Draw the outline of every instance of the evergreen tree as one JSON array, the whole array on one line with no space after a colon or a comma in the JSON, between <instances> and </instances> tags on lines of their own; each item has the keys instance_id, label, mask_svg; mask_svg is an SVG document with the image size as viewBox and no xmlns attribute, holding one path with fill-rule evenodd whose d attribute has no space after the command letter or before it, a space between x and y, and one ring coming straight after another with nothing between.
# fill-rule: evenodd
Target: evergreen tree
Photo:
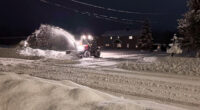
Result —
<instances>
[{"instance_id":1,"label":"evergreen tree","mask_svg":"<svg viewBox=\"0 0 200 110\"><path fill-rule=\"evenodd\" d=\"M171 54L172 58L174 55L175 54L181 54L182 53L181 44L182 39L180 37L179 39L175 33L174 36L171 40L172 42L173 43L169 44L170 48L168 50L167 48L167 53Z\"/></svg>"},{"instance_id":2,"label":"evergreen tree","mask_svg":"<svg viewBox=\"0 0 200 110\"><path fill-rule=\"evenodd\" d=\"M142 28L142 31L141 35L138 40L138 48L141 49L148 50L152 49L153 44L153 40L152 33L149 22L148 20L145 20Z\"/></svg>"},{"instance_id":3,"label":"evergreen tree","mask_svg":"<svg viewBox=\"0 0 200 110\"><path fill-rule=\"evenodd\" d=\"M184 37L184 38L182 46L183 46L184 50L188 52L195 51L195 52L197 55L200 51L200 0L189 0L187 3L189 9L188 12L186 12L183 19L178 20L179 24L178 28L180 33L185 36Z\"/></svg>"}]
</instances>

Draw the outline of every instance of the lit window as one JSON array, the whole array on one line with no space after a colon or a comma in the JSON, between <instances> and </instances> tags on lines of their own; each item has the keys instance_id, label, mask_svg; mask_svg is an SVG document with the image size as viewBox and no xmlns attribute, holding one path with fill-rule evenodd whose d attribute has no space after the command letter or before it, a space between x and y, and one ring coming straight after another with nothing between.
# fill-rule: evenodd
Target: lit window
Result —
<instances>
[{"instance_id":1,"label":"lit window","mask_svg":"<svg viewBox=\"0 0 200 110\"><path fill-rule=\"evenodd\" d=\"M106 47L109 47L111 45L109 44L105 44Z\"/></svg>"},{"instance_id":2,"label":"lit window","mask_svg":"<svg viewBox=\"0 0 200 110\"><path fill-rule=\"evenodd\" d=\"M118 35L118 40L120 38Z\"/></svg>"},{"instance_id":3,"label":"lit window","mask_svg":"<svg viewBox=\"0 0 200 110\"><path fill-rule=\"evenodd\" d=\"M111 35L110 39L112 40L113 39Z\"/></svg>"},{"instance_id":4,"label":"lit window","mask_svg":"<svg viewBox=\"0 0 200 110\"><path fill-rule=\"evenodd\" d=\"M122 47L121 43L118 43L117 46L117 48L121 48Z\"/></svg>"},{"instance_id":5,"label":"lit window","mask_svg":"<svg viewBox=\"0 0 200 110\"><path fill-rule=\"evenodd\" d=\"M133 38L133 36L129 36L129 39L132 40Z\"/></svg>"},{"instance_id":6,"label":"lit window","mask_svg":"<svg viewBox=\"0 0 200 110\"><path fill-rule=\"evenodd\" d=\"M127 44L127 48L130 48L130 46L131 45Z\"/></svg>"}]
</instances>

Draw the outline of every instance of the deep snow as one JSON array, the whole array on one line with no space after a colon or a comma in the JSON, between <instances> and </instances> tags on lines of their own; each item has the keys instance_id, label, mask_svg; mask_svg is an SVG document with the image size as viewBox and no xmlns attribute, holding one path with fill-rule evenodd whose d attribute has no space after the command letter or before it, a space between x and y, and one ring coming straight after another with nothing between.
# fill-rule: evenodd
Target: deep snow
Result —
<instances>
[{"instance_id":1,"label":"deep snow","mask_svg":"<svg viewBox=\"0 0 200 110\"><path fill-rule=\"evenodd\" d=\"M1 52L0 57L13 57L11 58L0 58L0 71L5 72L14 72L20 74L28 74L43 78L61 80L66 79L83 85L102 90L110 91L116 93L120 93L120 96L128 95L133 96L146 97L148 100L157 99L163 103L166 101L178 107L177 102L181 107L183 106L193 110L198 110L200 101L199 92L200 94L199 81L199 77L189 76L183 75L181 71L190 71L191 75L195 75L191 69L197 67L198 71L199 59L194 58L178 57L171 58L164 55L149 53L134 52L126 51L118 52L120 51L103 51L102 57L98 59L93 58L79 59L74 60L68 59L69 57L65 59L60 56L65 56L65 54L58 54L58 51L53 51L58 57L51 57L51 55L54 56L54 54L46 54L38 59L32 59L39 57L37 53L35 57L32 56L22 57L24 59L15 59L22 56L17 53L16 49L0 49ZM177 67L172 68L170 65L174 65L178 64L179 70L181 75L178 73L166 73L162 68L166 69L176 70ZM126 66L125 70L116 68L122 64ZM149 70L145 68L148 64L152 69ZM137 63L136 69L126 67L134 67ZM186 67L190 69L184 69L183 67ZM45 52L49 53L47 49ZM24 60L26 59L30 59L32 60ZM127 71L129 70L135 70L133 71ZM160 70L165 72L159 72ZM158 68L157 70L153 68ZM180 69L182 66L182 70Z\"/></svg>"},{"instance_id":2,"label":"deep snow","mask_svg":"<svg viewBox=\"0 0 200 110\"><path fill-rule=\"evenodd\" d=\"M84 86L79 85L67 80L63 81L56 81L43 79L29 76L30 75L18 75L14 73L0 73L0 110L186 110L184 109L175 107L156 103L148 101L144 101L140 100L138 101L122 99L111 95L94 90Z\"/></svg>"},{"instance_id":3,"label":"deep snow","mask_svg":"<svg viewBox=\"0 0 200 110\"><path fill-rule=\"evenodd\" d=\"M150 62L149 63L139 62L124 62L118 65L119 68L122 68L128 70L140 71L153 72L157 72L171 74L187 75L192 76L200 76L200 59L198 58L179 57L160 57L154 58L146 57L148 58L143 58L144 61L150 60ZM153 58L153 62L152 60Z\"/></svg>"}]
</instances>

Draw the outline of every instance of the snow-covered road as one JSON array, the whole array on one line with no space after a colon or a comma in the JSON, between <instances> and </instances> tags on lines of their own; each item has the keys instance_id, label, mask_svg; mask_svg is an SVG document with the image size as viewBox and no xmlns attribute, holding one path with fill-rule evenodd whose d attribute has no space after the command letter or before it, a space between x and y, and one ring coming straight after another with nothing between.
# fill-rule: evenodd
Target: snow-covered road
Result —
<instances>
[{"instance_id":1,"label":"snow-covered road","mask_svg":"<svg viewBox=\"0 0 200 110\"><path fill-rule=\"evenodd\" d=\"M199 110L200 106L200 77L196 76L192 76L179 74L172 74L148 71L132 71L120 69L116 65L122 62L134 62L142 64L151 64L151 62L157 62L157 58L166 55L159 54L155 55L147 53L133 52L127 52L107 51L103 51L101 58L97 59L93 58L89 58L76 60L68 60L48 59L44 58L37 60L30 60L11 58L0 58L0 72L14 72L20 74L28 74L39 77L48 79L61 80L69 80L77 83L83 85L96 89L110 93L118 96L123 97L130 99L151 100L158 102L172 105L185 108L191 110ZM185 62L184 60L180 62ZM195 65L199 63L194 63Z\"/></svg>"},{"instance_id":2,"label":"snow-covered road","mask_svg":"<svg viewBox=\"0 0 200 110\"><path fill-rule=\"evenodd\" d=\"M156 61L157 58L152 54L133 51L118 51L114 50L116 51L102 51L101 56L101 58L84 58L79 60L80 62L81 63L76 65L77 67L81 67L85 68L83 67L89 68L87 67L94 68L111 67L116 67L117 64L124 62L142 62L147 63ZM157 54L157 56L164 56L161 54Z\"/></svg>"}]
</instances>

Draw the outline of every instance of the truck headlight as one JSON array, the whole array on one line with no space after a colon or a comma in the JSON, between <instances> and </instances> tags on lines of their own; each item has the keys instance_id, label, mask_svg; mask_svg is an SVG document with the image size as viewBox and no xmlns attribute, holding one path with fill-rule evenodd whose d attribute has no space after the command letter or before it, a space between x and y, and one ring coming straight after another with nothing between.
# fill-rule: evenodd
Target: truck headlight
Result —
<instances>
[{"instance_id":1,"label":"truck headlight","mask_svg":"<svg viewBox=\"0 0 200 110\"><path fill-rule=\"evenodd\" d=\"M86 35L82 35L81 37L84 41L85 40L87 39Z\"/></svg>"},{"instance_id":2,"label":"truck headlight","mask_svg":"<svg viewBox=\"0 0 200 110\"><path fill-rule=\"evenodd\" d=\"M93 36L92 35L88 35L88 39L91 40L93 40Z\"/></svg>"}]
</instances>

